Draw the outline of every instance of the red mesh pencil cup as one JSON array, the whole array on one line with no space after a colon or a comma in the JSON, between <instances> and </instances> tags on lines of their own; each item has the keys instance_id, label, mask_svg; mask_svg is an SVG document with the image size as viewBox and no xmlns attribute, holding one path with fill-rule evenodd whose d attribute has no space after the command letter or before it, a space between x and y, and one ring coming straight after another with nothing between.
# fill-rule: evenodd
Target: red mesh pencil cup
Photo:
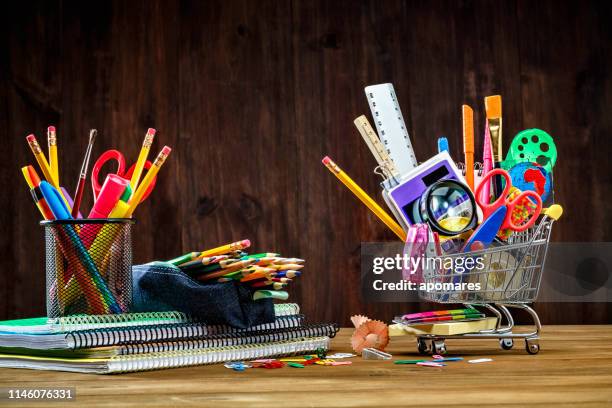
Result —
<instances>
[{"instance_id":1,"label":"red mesh pencil cup","mask_svg":"<svg viewBox=\"0 0 612 408\"><path fill-rule=\"evenodd\" d=\"M130 219L77 219L48 221L40 222L45 231L47 294L47 315L51 318L79 314L117 314L129 311L132 299L132 251L131 230L134 220Z\"/></svg>"}]
</instances>

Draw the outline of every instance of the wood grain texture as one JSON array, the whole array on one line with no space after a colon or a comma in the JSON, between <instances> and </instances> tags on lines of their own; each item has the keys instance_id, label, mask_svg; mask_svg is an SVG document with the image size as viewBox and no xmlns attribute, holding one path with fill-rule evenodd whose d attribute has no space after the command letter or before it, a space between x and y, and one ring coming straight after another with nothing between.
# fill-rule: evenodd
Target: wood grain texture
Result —
<instances>
[{"instance_id":1,"label":"wood grain texture","mask_svg":"<svg viewBox=\"0 0 612 408\"><path fill-rule=\"evenodd\" d=\"M219 365L194 367L106 376L10 369L0 369L0 383L5 387L75 387L78 406L116 406L118 401L124 406L198 406L231 407L236 406L265 407L280 404L284 407L381 407L434 406L451 405L455 407L492 406L516 407L535 406L601 407L609 406L612 399L612 326L595 325L591 326L545 326L541 343L542 351L536 356L526 354L522 343L516 342L515 348L509 351L500 350L496 340L484 341L464 340L448 341L449 355L462 356L465 360L488 357L495 361L472 365L464 361L447 363L447 367L433 368L394 364L390 361L373 361L354 357L352 366L329 367L315 366L297 369L287 367L275 370L251 369L238 373ZM392 338L388 351L397 359L418 359L414 337ZM350 329L342 329L332 343L333 351L350 352Z\"/></svg>"},{"instance_id":2,"label":"wood grain texture","mask_svg":"<svg viewBox=\"0 0 612 408\"><path fill-rule=\"evenodd\" d=\"M435 152L437 136L448 136L453 157L461 158L461 103L468 103L475 109L476 150L481 151L484 125L483 97L497 92L503 94L505 147L520 129L540 126L556 138L560 159L555 171L556 199L567 209L562 221L555 225L554 240L609 241L612 237L609 203L612 193L610 150L612 81L612 8L599 2L449 1L367 1L137 1L51 1L9 2L0 31L0 125L5 134L0 176L0 188L15 195L1 194L0 279L0 319L44 314L44 248L38 215L17 169L33 160L22 138L34 131L42 142L47 124L58 126L61 180L73 191L90 127L100 130L93 157L110 148L118 148L133 163L147 127L158 128L152 155L166 143L175 149L160 175L158 189L138 210L134 253L136 262L165 258L243 238L251 238L257 250L273 250L309 261L305 275L291 289L291 296L313 320L332 320L347 324L350 314L363 313L384 320L403 311L432 308L426 304L365 304L359 297L360 242L395 239L388 230L344 189L319 162L327 153L372 196L379 198L379 179L370 172L376 163L351 122L354 118L369 111L362 87L379 82L394 82L418 158L423 160ZM608 304L542 304L537 307L545 323L612 322L612 307ZM83 206L89 208L92 196L88 189Z\"/></svg>"}]
</instances>

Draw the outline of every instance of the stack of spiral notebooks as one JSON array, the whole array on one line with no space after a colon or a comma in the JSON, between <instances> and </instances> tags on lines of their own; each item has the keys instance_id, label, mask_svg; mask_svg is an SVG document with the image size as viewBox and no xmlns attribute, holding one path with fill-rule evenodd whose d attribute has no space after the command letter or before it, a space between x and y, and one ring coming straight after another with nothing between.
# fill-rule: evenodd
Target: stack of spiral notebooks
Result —
<instances>
[{"instance_id":1,"label":"stack of spiral notebooks","mask_svg":"<svg viewBox=\"0 0 612 408\"><path fill-rule=\"evenodd\" d=\"M312 353L320 349L328 350L330 340L338 331L337 324L305 324L297 303L275 304L275 322L242 329L219 325L209 325L199 322L180 312L135 313L118 315L73 316L49 320L43 317L0 322L0 367L66 371L104 374L159 369Z\"/></svg>"}]
</instances>

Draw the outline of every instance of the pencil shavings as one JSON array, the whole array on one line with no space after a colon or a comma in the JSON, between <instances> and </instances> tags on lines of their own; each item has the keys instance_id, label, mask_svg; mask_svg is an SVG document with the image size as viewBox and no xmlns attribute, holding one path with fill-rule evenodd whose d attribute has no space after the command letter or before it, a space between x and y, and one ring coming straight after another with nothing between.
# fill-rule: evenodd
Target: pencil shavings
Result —
<instances>
[{"instance_id":1,"label":"pencil shavings","mask_svg":"<svg viewBox=\"0 0 612 408\"><path fill-rule=\"evenodd\" d=\"M364 348L373 348L384 351L389 342L389 336L388 327L384 322L373 320L368 320L363 323L356 329L351 338L351 346L356 353L361 354Z\"/></svg>"},{"instance_id":2,"label":"pencil shavings","mask_svg":"<svg viewBox=\"0 0 612 408\"><path fill-rule=\"evenodd\" d=\"M370 320L370 319L365 316L361 315L354 315L350 317L350 319L356 329L358 328L364 323Z\"/></svg>"}]
</instances>

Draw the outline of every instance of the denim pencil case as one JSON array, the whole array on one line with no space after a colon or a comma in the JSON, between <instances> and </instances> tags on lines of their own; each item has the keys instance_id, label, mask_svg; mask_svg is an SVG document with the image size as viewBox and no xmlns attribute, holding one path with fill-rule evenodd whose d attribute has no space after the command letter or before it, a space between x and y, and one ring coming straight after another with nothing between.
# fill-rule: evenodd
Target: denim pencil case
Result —
<instances>
[{"instance_id":1,"label":"denim pencil case","mask_svg":"<svg viewBox=\"0 0 612 408\"><path fill-rule=\"evenodd\" d=\"M177 311L183 312L208 324L227 324L241 329L255 325L273 322L275 318L272 299L253 300L253 291L237 282L211 283L203 284L191 278L174 265L163 262L154 262L142 265L136 265L132 266L133 287L132 312Z\"/></svg>"}]
</instances>

